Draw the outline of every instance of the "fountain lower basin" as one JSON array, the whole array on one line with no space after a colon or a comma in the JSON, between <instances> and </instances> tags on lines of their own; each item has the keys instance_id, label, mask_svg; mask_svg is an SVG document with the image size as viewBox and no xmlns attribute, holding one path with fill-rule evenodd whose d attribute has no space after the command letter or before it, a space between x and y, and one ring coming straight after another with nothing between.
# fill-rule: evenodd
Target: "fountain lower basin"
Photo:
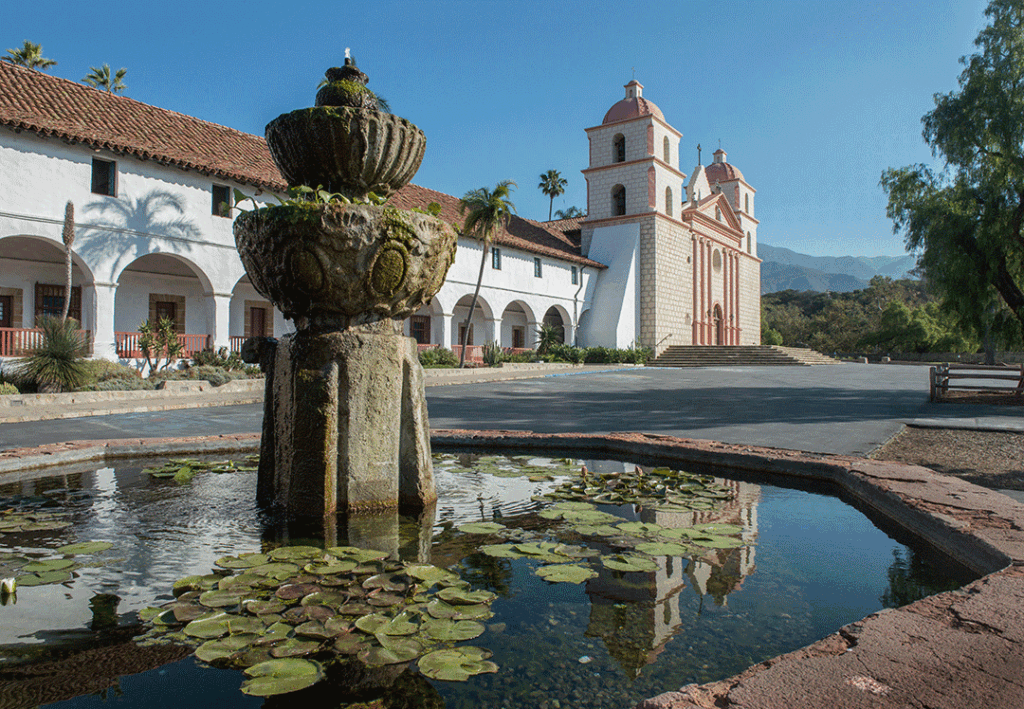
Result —
<instances>
[{"instance_id":1,"label":"fountain lower basin","mask_svg":"<svg viewBox=\"0 0 1024 709\"><path fill-rule=\"evenodd\" d=\"M1014 531L998 524L987 527L979 522L979 514L969 512L971 505L986 507L989 519L1011 519L1020 512L1013 504L997 510L1000 496L917 468L876 463L857 459L820 456L637 435L572 437L568 436L537 436L529 434L464 432L436 434L433 445L439 450L501 449L512 452L531 450L573 451L578 456L608 457L630 453L630 457L647 456L660 462L683 467L710 465L711 459L723 460L735 469L822 479L845 488L848 494L870 503L873 508L897 513L899 523L914 529L971 565L979 574L997 570L1005 559L1014 557ZM643 674L663 684L638 684L647 695L685 683L683 679L668 677L650 669ZM207 447L253 447L254 439L203 440ZM610 672L608 667L578 661L591 655L585 644L572 669ZM751 655L724 669L727 675L763 658ZM683 678L687 681L709 681L723 678L721 669L718 674L697 674ZM568 612L551 615L564 629L572 617ZM77 448L79 458L99 454L102 448ZM150 450L172 451L175 442L156 442ZM746 586L756 585L761 577L761 569L747 578ZM884 622L891 614L881 614L864 622ZM585 638L586 626L569 632ZM446 695L450 706L459 706L457 697ZM817 634L827 634L829 627L818 627ZM805 644L818 636L813 634L797 644ZM832 627L857 619L843 618ZM107 446L106 452L118 454L117 448ZM681 642L678 636L665 652ZM628 702L621 696L617 707ZM608 612L617 613L613 602ZM187 674L198 670L179 669Z\"/></svg>"}]
</instances>

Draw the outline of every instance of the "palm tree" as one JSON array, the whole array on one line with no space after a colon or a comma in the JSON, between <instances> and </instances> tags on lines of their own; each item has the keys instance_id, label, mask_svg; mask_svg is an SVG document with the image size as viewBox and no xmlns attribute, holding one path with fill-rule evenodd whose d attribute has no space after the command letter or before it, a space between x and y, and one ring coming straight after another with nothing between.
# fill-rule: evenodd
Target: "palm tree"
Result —
<instances>
[{"instance_id":1,"label":"palm tree","mask_svg":"<svg viewBox=\"0 0 1024 709\"><path fill-rule=\"evenodd\" d=\"M62 239L65 246L65 260L66 270L64 302L61 320L65 321L68 315L71 295L73 262L72 264L72 246L75 237L74 222L74 207L73 202L69 200L66 205L64 224L62 232Z\"/></svg>"},{"instance_id":2,"label":"palm tree","mask_svg":"<svg viewBox=\"0 0 1024 709\"><path fill-rule=\"evenodd\" d=\"M540 175L540 182L538 186L544 194L550 197L549 212L549 221L551 220L553 204L553 199L558 196L564 193L564 189L567 184L567 180L561 177L560 173L556 170L552 169Z\"/></svg>"},{"instance_id":3,"label":"palm tree","mask_svg":"<svg viewBox=\"0 0 1024 709\"><path fill-rule=\"evenodd\" d=\"M467 192L460 201L460 214L465 216L463 230L464 234L482 241L482 251L481 264L478 279L464 327L460 339L461 349L460 368L464 367L466 348L466 340L481 287L490 242L498 227L506 223L517 208L508 199L512 190L518 185L510 180L505 180L498 183L493 191L483 187Z\"/></svg>"},{"instance_id":4,"label":"palm tree","mask_svg":"<svg viewBox=\"0 0 1024 709\"><path fill-rule=\"evenodd\" d=\"M92 87L106 90L110 93L118 93L128 88L122 81L127 72L127 68L121 68L112 76L109 64L103 64L102 68L90 67L91 71L82 81Z\"/></svg>"},{"instance_id":5,"label":"palm tree","mask_svg":"<svg viewBox=\"0 0 1024 709\"><path fill-rule=\"evenodd\" d=\"M575 206L572 206L565 210L557 210L554 214L555 219L581 218L586 215L580 209Z\"/></svg>"},{"instance_id":6,"label":"palm tree","mask_svg":"<svg viewBox=\"0 0 1024 709\"><path fill-rule=\"evenodd\" d=\"M14 64L35 70L44 70L56 65L57 61L46 58L42 56L42 49L40 44L35 44L25 40L22 49L7 49L9 56L2 57L3 60L8 61Z\"/></svg>"}]
</instances>

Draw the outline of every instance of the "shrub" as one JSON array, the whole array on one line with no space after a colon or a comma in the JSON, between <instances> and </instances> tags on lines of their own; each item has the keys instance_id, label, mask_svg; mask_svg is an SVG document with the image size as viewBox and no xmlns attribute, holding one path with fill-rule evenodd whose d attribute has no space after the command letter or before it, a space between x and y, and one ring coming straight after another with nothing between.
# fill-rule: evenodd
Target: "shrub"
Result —
<instances>
[{"instance_id":1,"label":"shrub","mask_svg":"<svg viewBox=\"0 0 1024 709\"><path fill-rule=\"evenodd\" d=\"M142 374L135 368L105 359L92 359L83 361L85 372L85 379L79 390L96 390L90 387L96 384L110 381L115 382L124 381L129 382L142 381ZM124 388L133 388L129 385Z\"/></svg>"},{"instance_id":2,"label":"shrub","mask_svg":"<svg viewBox=\"0 0 1024 709\"><path fill-rule=\"evenodd\" d=\"M38 326L42 333L42 344L34 350L20 363L18 375L34 385L40 391L56 392L73 390L83 383L86 375L84 361L87 351L87 344L78 330L79 325L77 321L71 318L64 320L50 316L44 316L39 319Z\"/></svg>"},{"instance_id":3,"label":"shrub","mask_svg":"<svg viewBox=\"0 0 1024 709\"><path fill-rule=\"evenodd\" d=\"M198 352L194 353L192 360L192 366L212 366L221 368L230 371L245 371L251 367L243 362L239 353L231 352L225 347L221 347L216 352L211 348Z\"/></svg>"},{"instance_id":4,"label":"shrub","mask_svg":"<svg viewBox=\"0 0 1024 709\"><path fill-rule=\"evenodd\" d=\"M163 370L150 376L150 380L155 384L163 380L206 380L216 387L233 380L250 378L246 372L227 370L221 367L204 365L178 370Z\"/></svg>"},{"instance_id":5,"label":"shrub","mask_svg":"<svg viewBox=\"0 0 1024 709\"><path fill-rule=\"evenodd\" d=\"M504 361L511 363L532 363L538 359L537 351L531 350L525 352L512 354L508 353L504 355Z\"/></svg>"},{"instance_id":6,"label":"shrub","mask_svg":"<svg viewBox=\"0 0 1024 709\"><path fill-rule=\"evenodd\" d=\"M13 384L9 382L0 382L0 395L11 395L20 393L17 387Z\"/></svg>"},{"instance_id":7,"label":"shrub","mask_svg":"<svg viewBox=\"0 0 1024 709\"><path fill-rule=\"evenodd\" d=\"M777 346L783 344L783 336L779 331L769 327L762 332L761 340L763 345L773 345Z\"/></svg>"},{"instance_id":8,"label":"shrub","mask_svg":"<svg viewBox=\"0 0 1024 709\"><path fill-rule=\"evenodd\" d=\"M557 343L550 346L548 350L549 361L560 361L578 364L582 363L585 358L585 350L571 345Z\"/></svg>"},{"instance_id":9,"label":"shrub","mask_svg":"<svg viewBox=\"0 0 1024 709\"><path fill-rule=\"evenodd\" d=\"M98 381L83 386L78 389L80 391L126 391L151 390L155 388L155 381L140 378L131 379L127 378L115 378Z\"/></svg>"},{"instance_id":10,"label":"shrub","mask_svg":"<svg viewBox=\"0 0 1024 709\"><path fill-rule=\"evenodd\" d=\"M139 341L139 347L145 358L147 365L147 371L151 374L158 369L165 370L179 356L182 346L178 339L173 320L166 318L161 318L155 325L148 320L142 322L139 327L140 336ZM158 368L162 356L166 358L164 364Z\"/></svg>"},{"instance_id":11,"label":"shrub","mask_svg":"<svg viewBox=\"0 0 1024 709\"><path fill-rule=\"evenodd\" d=\"M419 359L422 366L427 367L457 367L459 363L458 358L451 350L442 347L438 347L424 350L419 353Z\"/></svg>"},{"instance_id":12,"label":"shrub","mask_svg":"<svg viewBox=\"0 0 1024 709\"><path fill-rule=\"evenodd\" d=\"M493 367L498 366L505 360L505 355L502 349L497 342L491 342L486 344L482 348L482 354L483 362L488 366Z\"/></svg>"}]
</instances>

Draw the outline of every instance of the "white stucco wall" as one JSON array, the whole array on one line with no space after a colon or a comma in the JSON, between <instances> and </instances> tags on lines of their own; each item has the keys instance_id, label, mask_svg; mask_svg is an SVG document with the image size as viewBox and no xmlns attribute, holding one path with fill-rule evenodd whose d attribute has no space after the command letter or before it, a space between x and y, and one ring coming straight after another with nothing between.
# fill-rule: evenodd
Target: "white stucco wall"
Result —
<instances>
[{"instance_id":1,"label":"white stucco wall","mask_svg":"<svg viewBox=\"0 0 1024 709\"><path fill-rule=\"evenodd\" d=\"M581 344L588 346L602 345L610 347L625 348L634 343L638 338L637 297L637 254L640 236L640 226L638 222L616 224L595 228L590 239L588 257L609 266L597 276L587 321L587 327L581 338Z\"/></svg>"}]
</instances>

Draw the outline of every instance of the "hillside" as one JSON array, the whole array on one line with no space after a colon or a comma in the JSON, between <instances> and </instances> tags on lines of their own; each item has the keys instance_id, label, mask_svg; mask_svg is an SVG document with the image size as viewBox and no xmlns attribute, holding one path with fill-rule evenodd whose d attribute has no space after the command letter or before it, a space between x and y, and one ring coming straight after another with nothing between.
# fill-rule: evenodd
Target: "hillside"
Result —
<instances>
[{"instance_id":1,"label":"hillside","mask_svg":"<svg viewBox=\"0 0 1024 709\"><path fill-rule=\"evenodd\" d=\"M758 246L758 255L763 261L761 268L761 293L770 293L788 289L817 291L848 292L865 288L871 278L877 275L887 276L896 279L909 277L909 272L916 266L916 259L911 255L897 256L857 257L853 256L819 257L799 253L783 247L775 247L762 242Z\"/></svg>"}]
</instances>

